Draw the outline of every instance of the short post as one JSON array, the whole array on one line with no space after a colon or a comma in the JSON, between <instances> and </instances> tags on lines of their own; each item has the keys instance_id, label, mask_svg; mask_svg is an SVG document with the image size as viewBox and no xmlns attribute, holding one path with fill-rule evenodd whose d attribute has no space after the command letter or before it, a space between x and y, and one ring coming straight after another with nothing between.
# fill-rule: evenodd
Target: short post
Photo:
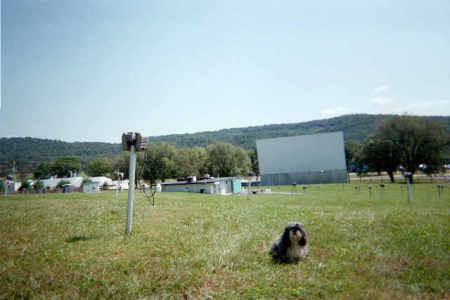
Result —
<instances>
[{"instance_id":1,"label":"short post","mask_svg":"<svg viewBox=\"0 0 450 300\"><path fill-rule=\"evenodd\" d=\"M118 184L116 186L115 194L116 200L118 199L118 195L119 183L119 177L118 179L119 174L119 170L117 169L116 168L115 175L118 177L116 177Z\"/></svg>"},{"instance_id":2,"label":"short post","mask_svg":"<svg viewBox=\"0 0 450 300\"><path fill-rule=\"evenodd\" d=\"M437 185L438 191L439 200L441 197L441 193L444 187L445 186L439 185L438 186Z\"/></svg>"},{"instance_id":3,"label":"short post","mask_svg":"<svg viewBox=\"0 0 450 300\"><path fill-rule=\"evenodd\" d=\"M406 178L407 182L408 198L408 202L409 204L412 200L412 192L410 184L412 175L413 174L409 172L405 172L404 177Z\"/></svg>"},{"instance_id":4,"label":"short post","mask_svg":"<svg viewBox=\"0 0 450 300\"><path fill-rule=\"evenodd\" d=\"M369 193L369 199L371 199L372 190L372 186L369 185L368 187Z\"/></svg>"},{"instance_id":5,"label":"short post","mask_svg":"<svg viewBox=\"0 0 450 300\"><path fill-rule=\"evenodd\" d=\"M293 183L292 184L292 188L291 193L293 196L296 191L296 182L295 182Z\"/></svg>"},{"instance_id":6,"label":"short post","mask_svg":"<svg viewBox=\"0 0 450 300\"><path fill-rule=\"evenodd\" d=\"M384 184L380 184L381 192L382 193L380 194L382 199L384 196L384 189L385 185Z\"/></svg>"},{"instance_id":7,"label":"short post","mask_svg":"<svg viewBox=\"0 0 450 300\"><path fill-rule=\"evenodd\" d=\"M251 180L255 173L253 171L249 171L251 172L248 172L248 188L247 199L251 198L250 197L251 189Z\"/></svg>"},{"instance_id":8,"label":"short post","mask_svg":"<svg viewBox=\"0 0 450 300\"><path fill-rule=\"evenodd\" d=\"M5 179L3 182L3 196L7 197L5 196L7 196L7 192L8 188L7 180Z\"/></svg>"},{"instance_id":9,"label":"short post","mask_svg":"<svg viewBox=\"0 0 450 300\"><path fill-rule=\"evenodd\" d=\"M141 136L139 133L130 132L122 134L122 145L124 151L130 151L129 176L128 202L127 207L126 228L125 232L130 235L132 228L133 203L135 184L136 155L135 152L145 150L145 145Z\"/></svg>"}]
</instances>

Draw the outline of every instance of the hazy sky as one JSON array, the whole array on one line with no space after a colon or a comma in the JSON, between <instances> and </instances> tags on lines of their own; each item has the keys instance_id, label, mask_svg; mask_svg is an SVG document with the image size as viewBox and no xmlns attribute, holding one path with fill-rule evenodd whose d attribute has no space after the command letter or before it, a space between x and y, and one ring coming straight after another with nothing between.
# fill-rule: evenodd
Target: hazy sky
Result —
<instances>
[{"instance_id":1,"label":"hazy sky","mask_svg":"<svg viewBox=\"0 0 450 300\"><path fill-rule=\"evenodd\" d=\"M2 33L2 101L0 111L0 136L27 136L76 141L97 141L118 142L123 131L137 131L147 136L202 131L245 126L308 121L351 113L404 113L426 115L450 115L450 1L375 0L335 1L231 1L71 0L3 0L1 13Z\"/></svg>"}]
</instances>

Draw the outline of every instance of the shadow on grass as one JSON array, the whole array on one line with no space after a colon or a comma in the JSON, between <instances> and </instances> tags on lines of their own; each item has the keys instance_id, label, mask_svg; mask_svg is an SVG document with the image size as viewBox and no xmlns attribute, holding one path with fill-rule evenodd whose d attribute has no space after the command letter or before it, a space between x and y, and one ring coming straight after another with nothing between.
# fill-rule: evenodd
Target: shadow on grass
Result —
<instances>
[{"instance_id":1,"label":"shadow on grass","mask_svg":"<svg viewBox=\"0 0 450 300\"><path fill-rule=\"evenodd\" d=\"M95 237L83 236L74 236L65 240L68 243L72 243L82 241L86 241L90 240L95 239Z\"/></svg>"},{"instance_id":2,"label":"shadow on grass","mask_svg":"<svg viewBox=\"0 0 450 300\"><path fill-rule=\"evenodd\" d=\"M290 261L277 258L275 258L271 257L271 264L274 265L295 265L299 264L304 263L305 259L301 259L297 261Z\"/></svg>"}]
</instances>

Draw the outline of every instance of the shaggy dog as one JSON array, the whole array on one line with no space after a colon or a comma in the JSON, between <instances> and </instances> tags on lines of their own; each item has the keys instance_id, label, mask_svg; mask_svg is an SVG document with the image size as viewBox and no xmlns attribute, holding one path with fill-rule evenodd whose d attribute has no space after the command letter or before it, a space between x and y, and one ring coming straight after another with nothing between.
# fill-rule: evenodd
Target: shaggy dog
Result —
<instances>
[{"instance_id":1,"label":"shaggy dog","mask_svg":"<svg viewBox=\"0 0 450 300\"><path fill-rule=\"evenodd\" d=\"M308 251L308 240L306 230L303 224L297 222L293 222L288 224L285 228L283 233L273 242L271 248L270 253L275 261L286 263L297 262L306 256Z\"/></svg>"}]
</instances>

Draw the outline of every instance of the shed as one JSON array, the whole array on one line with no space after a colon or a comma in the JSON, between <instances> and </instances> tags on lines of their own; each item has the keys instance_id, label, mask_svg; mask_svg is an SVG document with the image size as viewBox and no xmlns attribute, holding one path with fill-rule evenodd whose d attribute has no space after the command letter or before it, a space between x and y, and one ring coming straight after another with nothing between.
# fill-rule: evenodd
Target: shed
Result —
<instances>
[{"instance_id":1,"label":"shed","mask_svg":"<svg viewBox=\"0 0 450 300\"><path fill-rule=\"evenodd\" d=\"M99 184L95 182L91 182L93 183L87 183L83 184L82 189L84 193L94 193L99 192Z\"/></svg>"}]
</instances>

